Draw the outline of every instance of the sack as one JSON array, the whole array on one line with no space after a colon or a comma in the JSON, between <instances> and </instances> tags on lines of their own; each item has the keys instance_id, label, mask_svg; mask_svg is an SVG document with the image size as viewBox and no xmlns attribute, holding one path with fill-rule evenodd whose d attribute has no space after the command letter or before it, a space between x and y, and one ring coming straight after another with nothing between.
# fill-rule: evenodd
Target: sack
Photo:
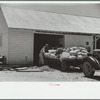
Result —
<instances>
[{"instance_id":1,"label":"sack","mask_svg":"<svg viewBox=\"0 0 100 100\"><path fill-rule=\"evenodd\" d=\"M44 57L47 58L49 58L50 54L48 53L44 53Z\"/></svg>"},{"instance_id":2,"label":"sack","mask_svg":"<svg viewBox=\"0 0 100 100\"><path fill-rule=\"evenodd\" d=\"M77 55L77 51L73 50L69 52L70 54L71 55L77 56L75 55Z\"/></svg>"},{"instance_id":3,"label":"sack","mask_svg":"<svg viewBox=\"0 0 100 100\"><path fill-rule=\"evenodd\" d=\"M77 58L78 59L83 59L83 56L82 55L78 55Z\"/></svg>"},{"instance_id":4,"label":"sack","mask_svg":"<svg viewBox=\"0 0 100 100\"><path fill-rule=\"evenodd\" d=\"M55 50L48 50L49 53L55 53L57 51Z\"/></svg>"},{"instance_id":5,"label":"sack","mask_svg":"<svg viewBox=\"0 0 100 100\"><path fill-rule=\"evenodd\" d=\"M87 53L82 53L82 56L87 56Z\"/></svg>"},{"instance_id":6,"label":"sack","mask_svg":"<svg viewBox=\"0 0 100 100\"><path fill-rule=\"evenodd\" d=\"M87 52L89 51L85 50L80 51L83 53L89 53Z\"/></svg>"},{"instance_id":7,"label":"sack","mask_svg":"<svg viewBox=\"0 0 100 100\"><path fill-rule=\"evenodd\" d=\"M51 58L55 58L55 54L50 54L49 57Z\"/></svg>"},{"instance_id":8,"label":"sack","mask_svg":"<svg viewBox=\"0 0 100 100\"><path fill-rule=\"evenodd\" d=\"M81 51L78 49L76 49L75 52L77 52L77 53Z\"/></svg>"},{"instance_id":9,"label":"sack","mask_svg":"<svg viewBox=\"0 0 100 100\"><path fill-rule=\"evenodd\" d=\"M82 55L82 52L78 52L77 56L78 55Z\"/></svg>"},{"instance_id":10,"label":"sack","mask_svg":"<svg viewBox=\"0 0 100 100\"><path fill-rule=\"evenodd\" d=\"M64 51L66 52L70 52L71 51L70 48L68 48Z\"/></svg>"},{"instance_id":11,"label":"sack","mask_svg":"<svg viewBox=\"0 0 100 100\"><path fill-rule=\"evenodd\" d=\"M76 56L71 56L73 55L69 56L69 59L76 59Z\"/></svg>"},{"instance_id":12,"label":"sack","mask_svg":"<svg viewBox=\"0 0 100 100\"><path fill-rule=\"evenodd\" d=\"M64 52L61 54L60 61L61 61L66 58L69 58L70 54L68 52Z\"/></svg>"},{"instance_id":13,"label":"sack","mask_svg":"<svg viewBox=\"0 0 100 100\"><path fill-rule=\"evenodd\" d=\"M76 50L78 48L76 47L71 47L70 49L72 50Z\"/></svg>"}]
</instances>

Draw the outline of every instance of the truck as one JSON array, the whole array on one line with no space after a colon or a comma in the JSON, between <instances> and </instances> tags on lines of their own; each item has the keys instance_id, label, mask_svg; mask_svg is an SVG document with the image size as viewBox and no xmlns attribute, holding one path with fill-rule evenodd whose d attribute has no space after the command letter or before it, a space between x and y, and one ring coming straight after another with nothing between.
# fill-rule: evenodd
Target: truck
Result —
<instances>
[{"instance_id":1,"label":"truck","mask_svg":"<svg viewBox=\"0 0 100 100\"><path fill-rule=\"evenodd\" d=\"M86 77L92 77L94 74L96 70L100 70L100 49L96 49L92 51L94 52L90 54L87 54L89 55L81 59L76 59L78 58L74 59L70 59L66 58L61 61L60 60L59 58L48 58L50 57L46 58L44 59L46 59L46 63L50 66L54 64L58 66L60 66L61 71L67 72L69 68L69 66L79 67L83 72Z\"/></svg>"}]
</instances>

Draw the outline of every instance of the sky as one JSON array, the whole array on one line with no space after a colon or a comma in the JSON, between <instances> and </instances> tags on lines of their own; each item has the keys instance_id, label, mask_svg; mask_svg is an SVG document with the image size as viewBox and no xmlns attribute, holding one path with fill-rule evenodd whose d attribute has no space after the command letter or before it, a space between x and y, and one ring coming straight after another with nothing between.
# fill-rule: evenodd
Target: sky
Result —
<instances>
[{"instance_id":1,"label":"sky","mask_svg":"<svg viewBox=\"0 0 100 100\"><path fill-rule=\"evenodd\" d=\"M13 7L24 9L36 10L41 11L45 11L58 13L62 13L75 15L94 17L100 17L100 4L96 3L92 4L88 3L10 3L12 4L8 3L4 3L6 4L1 4L3 5Z\"/></svg>"}]
</instances>

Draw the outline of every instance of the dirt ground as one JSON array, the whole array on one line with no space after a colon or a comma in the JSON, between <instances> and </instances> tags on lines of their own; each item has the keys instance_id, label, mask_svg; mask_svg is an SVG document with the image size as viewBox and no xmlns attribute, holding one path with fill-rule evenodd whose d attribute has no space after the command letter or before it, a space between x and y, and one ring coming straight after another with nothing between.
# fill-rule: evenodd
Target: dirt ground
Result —
<instances>
[{"instance_id":1,"label":"dirt ground","mask_svg":"<svg viewBox=\"0 0 100 100\"><path fill-rule=\"evenodd\" d=\"M100 81L100 71L96 71L93 77L92 78L88 78L84 76L83 72L82 72L77 68L72 68L67 72L62 72L59 70L52 68L47 67L49 66L44 66L37 68L39 67L34 66L32 67L28 67L30 68L25 67L21 68L11 69L9 70L7 69L0 71L0 79L1 83L3 80L3 82L10 81L15 81L13 82L18 81L23 82L23 81L27 82L31 81L32 82L71 82L75 81L73 82L77 81L75 82L80 81L87 81L85 82L92 81Z\"/></svg>"}]
</instances>

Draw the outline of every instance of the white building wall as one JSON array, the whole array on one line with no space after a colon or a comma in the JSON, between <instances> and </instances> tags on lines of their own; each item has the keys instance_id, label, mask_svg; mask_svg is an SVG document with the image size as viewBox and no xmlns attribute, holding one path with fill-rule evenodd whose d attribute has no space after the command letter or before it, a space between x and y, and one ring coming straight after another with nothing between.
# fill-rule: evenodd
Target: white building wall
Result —
<instances>
[{"instance_id":1,"label":"white building wall","mask_svg":"<svg viewBox=\"0 0 100 100\"><path fill-rule=\"evenodd\" d=\"M81 46L85 47L86 46L86 42L89 42L91 47L91 52L93 49L93 36L89 36L77 35L65 35L65 47L79 46Z\"/></svg>"},{"instance_id":2,"label":"white building wall","mask_svg":"<svg viewBox=\"0 0 100 100\"><path fill-rule=\"evenodd\" d=\"M33 62L33 32L30 30L25 30L21 29L23 30L19 29L10 29L9 32L9 48L8 52L9 58L9 64L27 64L28 61L28 64L32 64Z\"/></svg>"},{"instance_id":3,"label":"white building wall","mask_svg":"<svg viewBox=\"0 0 100 100\"><path fill-rule=\"evenodd\" d=\"M3 14L1 8L0 9L0 40L1 38L0 43L0 55L1 55L6 57L7 64L8 62L8 30L7 23L6 22Z\"/></svg>"}]
</instances>

